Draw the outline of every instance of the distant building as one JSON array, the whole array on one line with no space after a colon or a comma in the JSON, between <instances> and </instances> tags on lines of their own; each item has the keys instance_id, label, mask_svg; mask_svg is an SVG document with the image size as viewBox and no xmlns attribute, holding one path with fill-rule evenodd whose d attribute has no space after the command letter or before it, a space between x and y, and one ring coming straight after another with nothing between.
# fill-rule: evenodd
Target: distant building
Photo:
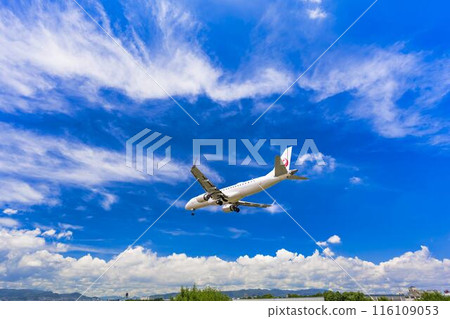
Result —
<instances>
[{"instance_id":1,"label":"distant building","mask_svg":"<svg viewBox=\"0 0 450 319\"><path fill-rule=\"evenodd\" d=\"M412 286L408 288L407 300L413 300L420 299L425 292L430 293L441 293L437 290L421 290L413 286ZM443 295L450 295L449 291L447 290L445 291L444 291Z\"/></svg>"},{"instance_id":2,"label":"distant building","mask_svg":"<svg viewBox=\"0 0 450 319\"><path fill-rule=\"evenodd\" d=\"M408 290L408 299L412 300L419 299L421 296L423 292L424 291L420 290L413 286L410 286Z\"/></svg>"},{"instance_id":3,"label":"distant building","mask_svg":"<svg viewBox=\"0 0 450 319\"><path fill-rule=\"evenodd\" d=\"M371 297L377 301L385 298L389 300L390 301L406 301L407 299L407 297L403 294L378 294L374 295L371 295L367 297Z\"/></svg>"}]
</instances>

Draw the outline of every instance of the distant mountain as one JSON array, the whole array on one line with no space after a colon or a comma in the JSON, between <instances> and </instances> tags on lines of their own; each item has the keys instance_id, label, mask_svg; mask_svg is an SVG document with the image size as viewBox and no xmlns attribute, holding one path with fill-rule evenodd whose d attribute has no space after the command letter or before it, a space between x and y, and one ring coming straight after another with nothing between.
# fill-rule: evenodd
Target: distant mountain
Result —
<instances>
[{"instance_id":1,"label":"distant mountain","mask_svg":"<svg viewBox=\"0 0 450 319\"><path fill-rule=\"evenodd\" d=\"M72 293L60 294L49 291L36 290L32 289L0 289L0 301L72 301L76 300L80 297L81 293ZM241 289L243 290L225 291L221 291L225 294L234 299L260 296L270 294L276 297L285 297L289 294L295 294L301 296L309 296L324 292L326 290L316 289L290 290L273 289ZM90 297L82 296L79 300L87 301L110 300L120 300L124 298L117 296L101 297L102 298L94 297ZM158 298L169 299L177 295L178 291L173 293L159 294L150 296L150 298Z\"/></svg>"},{"instance_id":2,"label":"distant mountain","mask_svg":"<svg viewBox=\"0 0 450 319\"><path fill-rule=\"evenodd\" d=\"M3 301L71 301L76 300L80 297L81 293L74 293L60 294L49 291L36 290L32 289L0 289L0 300ZM88 297L82 296L80 300L87 301L100 300L95 297Z\"/></svg>"},{"instance_id":3,"label":"distant mountain","mask_svg":"<svg viewBox=\"0 0 450 319\"><path fill-rule=\"evenodd\" d=\"M295 294L301 296L309 296L326 291L322 289L311 289L293 290L271 289L240 289L242 290L226 291L221 292L225 294L234 299L248 297L254 297L269 294L273 295L275 297L285 297L289 294ZM169 299L175 296L179 293L177 292L174 293L160 294L150 296L150 298L158 298Z\"/></svg>"}]
</instances>

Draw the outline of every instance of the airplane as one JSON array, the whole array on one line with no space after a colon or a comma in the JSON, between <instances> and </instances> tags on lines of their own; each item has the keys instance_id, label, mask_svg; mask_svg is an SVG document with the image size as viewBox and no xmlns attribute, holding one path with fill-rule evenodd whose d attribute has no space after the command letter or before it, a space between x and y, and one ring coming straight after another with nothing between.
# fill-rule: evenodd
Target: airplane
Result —
<instances>
[{"instance_id":1,"label":"airplane","mask_svg":"<svg viewBox=\"0 0 450 319\"><path fill-rule=\"evenodd\" d=\"M292 151L292 147L287 147L281 156L275 156L274 167L268 174L257 178L242 182L220 189L215 186L198 168L195 164L191 167L191 172L205 191L205 193L199 195L189 200L185 206L186 210L192 211L192 215L194 215L193 211L210 206L222 206L223 213L240 212L239 206L255 207L260 208L268 208L274 204L266 204L254 203L240 200L243 198L257 193L287 179L292 180L307 180L307 177L294 175L298 172L298 169L289 170Z\"/></svg>"}]
</instances>

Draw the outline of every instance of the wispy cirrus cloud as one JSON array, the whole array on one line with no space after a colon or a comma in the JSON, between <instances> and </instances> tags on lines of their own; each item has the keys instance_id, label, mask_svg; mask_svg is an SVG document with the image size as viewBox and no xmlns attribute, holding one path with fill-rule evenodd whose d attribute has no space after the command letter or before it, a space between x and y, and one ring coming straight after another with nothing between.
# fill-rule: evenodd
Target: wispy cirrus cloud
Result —
<instances>
[{"instance_id":1,"label":"wispy cirrus cloud","mask_svg":"<svg viewBox=\"0 0 450 319\"><path fill-rule=\"evenodd\" d=\"M174 159L152 176L140 173L125 165L125 153L85 144L73 137L59 137L41 134L29 130L19 129L5 123L0 123L3 138L0 141L0 173L4 176L0 183L0 202L7 203L37 204L45 201L48 204L55 200L60 185L64 185L89 189L102 195L100 203L106 210L117 201L117 197L101 188L115 182L153 182L176 183L190 180L190 164L181 162ZM214 177L215 175L212 170L208 170Z\"/></svg>"},{"instance_id":2,"label":"wispy cirrus cloud","mask_svg":"<svg viewBox=\"0 0 450 319\"><path fill-rule=\"evenodd\" d=\"M14 178L7 178L5 177L0 180L0 203L18 203L27 205L30 204L36 204L43 203L44 199L48 205L50 205L55 202L51 195L52 193L48 186L41 183L37 183L33 184ZM4 209L6 210L2 211L6 214L12 214L12 212L17 210Z\"/></svg>"},{"instance_id":3,"label":"wispy cirrus cloud","mask_svg":"<svg viewBox=\"0 0 450 319\"><path fill-rule=\"evenodd\" d=\"M347 93L354 97L347 107L346 112L351 118L368 121L376 132L384 137L393 138L411 135L416 136L429 136L449 128L445 121L437 116L433 116L432 111L448 93L450 89L450 60L444 57L427 61L427 52L407 52L401 42L386 48L374 46L342 49L336 52L331 52L329 57L320 61L314 70L305 76L303 80L298 83L300 87L314 91L314 101L321 101L342 93Z\"/></svg>"},{"instance_id":4,"label":"wispy cirrus cloud","mask_svg":"<svg viewBox=\"0 0 450 319\"><path fill-rule=\"evenodd\" d=\"M134 62L141 64L172 96L192 96L206 95L214 100L225 101L258 96L266 96L283 89L289 83L289 76L278 67L261 66L249 75L248 71L232 75L215 65L194 38L200 26L187 9L170 1L163 0L152 3L143 3L139 6L125 6L125 16L155 28L157 43L139 37L132 24L128 25L130 32L114 29L100 3L88 6L92 15L99 18L101 24L133 57L134 61L118 46L72 2L56 3L41 2L16 4L13 9L0 6L0 68L6 76L0 78L2 84L1 97L6 103L2 103L2 110L8 112L19 110L29 112L39 110L69 112L67 103L57 103L64 100L63 96L80 95L93 100L100 90L106 88L117 90L138 101L149 99L167 99L166 93ZM41 103L44 93L51 93L52 97L45 96L56 103ZM142 10L147 13L144 18L142 14Z\"/></svg>"}]
</instances>

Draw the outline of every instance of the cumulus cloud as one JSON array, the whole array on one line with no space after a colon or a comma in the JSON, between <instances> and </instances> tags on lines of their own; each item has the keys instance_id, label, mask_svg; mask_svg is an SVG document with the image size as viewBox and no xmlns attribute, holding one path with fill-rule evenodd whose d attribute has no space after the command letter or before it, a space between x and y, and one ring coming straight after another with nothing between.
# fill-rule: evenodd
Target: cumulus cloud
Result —
<instances>
[{"instance_id":1,"label":"cumulus cloud","mask_svg":"<svg viewBox=\"0 0 450 319\"><path fill-rule=\"evenodd\" d=\"M336 168L336 159L329 155L325 155L320 152L316 154L311 153L307 153L297 158L295 165L300 165L301 171L307 174L314 174L329 173L333 172Z\"/></svg>"},{"instance_id":2,"label":"cumulus cloud","mask_svg":"<svg viewBox=\"0 0 450 319\"><path fill-rule=\"evenodd\" d=\"M9 208L7 208L3 210L3 213L7 215L13 215L17 214L18 210Z\"/></svg>"},{"instance_id":3,"label":"cumulus cloud","mask_svg":"<svg viewBox=\"0 0 450 319\"><path fill-rule=\"evenodd\" d=\"M2 98L10 103L2 103L3 111L10 111L14 108L29 112L34 111L32 107L68 113L67 106L62 102L58 111L58 91L63 90L68 94L81 94L90 99L102 88L115 89L136 100L168 98L166 93L118 46L72 2L56 3L35 2L25 5L17 4L14 11L4 7L0 9L0 68L6 76L0 78ZM93 2L88 9L120 45L126 48L137 62L171 95L196 96L204 94L218 101L229 101L281 92L289 82L289 77L277 67L261 66L251 74L244 72L232 76L215 66L194 38L199 30L199 24L187 9L170 1L161 1L125 5L125 18L134 20L129 26L130 32L122 32L112 26L106 13L100 4ZM133 25L142 24L155 31L154 40L141 39ZM52 91L56 103L41 103L42 93ZM26 102L34 99L33 107ZM74 90L73 85L80 89Z\"/></svg>"},{"instance_id":4,"label":"cumulus cloud","mask_svg":"<svg viewBox=\"0 0 450 319\"><path fill-rule=\"evenodd\" d=\"M311 256L280 249L273 255L242 256L232 260L225 260L215 256L192 257L182 253L163 256L138 246L122 254L121 258L89 292L89 295L103 295L120 294L125 289L131 293L144 295L175 291L182 285L189 285L196 283L200 286L209 285L225 289L260 288L275 288L290 289L313 288L349 290L358 290L353 281L331 260L327 256L316 251ZM0 268L4 269L0 284L8 283L8 287L29 287L52 290L57 292L82 291L108 267L114 262L114 257L108 260L94 257L89 254L77 258L65 256L64 252L71 249L69 245L58 243L48 243L39 230L0 229L0 252L6 257L0 260ZM398 292L399 287L406 288L411 285L423 288L443 289L445 283L450 281L450 259L440 260L432 257L427 247L422 246L419 250L405 253L399 256L377 264L354 257L334 257L364 288L371 292L384 291Z\"/></svg>"},{"instance_id":5,"label":"cumulus cloud","mask_svg":"<svg viewBox=\"0 0 450 319\"><path fill-rule=\"evenodd\" d=\"M341 51L334 52L326 59L322 59L313 71L305 76L299 83L301 87L315 92L315 100L320 101L344 92L354 96L347 109L347 114L356 119L361 119L369 121L376 132L385 137L403 137L409 135L422 136L438 132L446 125L436 118L431 116L429 111L448 94L450 85L450 60L443 58L428 62L424 52L405 52L403 44L399 43L387 48L381 48L373 46L360 48L346 49L345 54ZM410 101L401 99L411 92Z\"/></svg>"},{"instance_id":6,"label":"cumulus cloud","mask_svg":"<svg viewBox=\"0 0 450 319\"><path fill-rule=\"evenodd\" d=\"M313 9L308 9L307 11L309 18L314 19L322 19L326 17L327 15L325 11L324 11L320 8L315 8Z\"/></svg>"},{"instance_id":7,"label":"cumulus cloud","mask_svg":"<svg viewBox=\"0 0 450 319\"><path fill-rule=\"evenodd\" d=\"M327 241L328 243L333 244L337 244L341 243L341 239L338 235L334 235L330 237L329 237Z\"/></svg>"},{"instance_id":8,"label":"cumulus cloud","mask_svg":"<svg viewBox=\"0 0 450 319\"><path fill-rule=\"evenodd\" d=\"M320 241L316 242L317 245L321 247L326 247L328 248L323 249L323 251L325 254L329 254L331 256L335 255L334 254L329 247L327 247L330 244L337 244L341 243L341 238L337 235L332 235L325 241Z\"/></svg>"},{"instance_id":9,"label":"cumulus cloud","mask_svg":"<svg viewBox=\"0 0 450 319\"><path fill-rule=\"evenodd\" d=\"M354 176L350 178L349 181L351 184L355 185L362 184L363 182L361 178L359 177Z\"/></svg>"},{"instance_id":10,"label":"cumulus cloud","mask_svg":"<svg viewBox=\"0 0 450 319\"><path fill-rule=\"evenodd\" d=\"M323 253L326 257L327 256L331 257L335 255L333 251L328 247L327 247L323 249Z\"/></svg>"},{"instance_id":11,"label":"cumulus cloud","mask_svg":"<svg viewBox=\"0 0 450 319\"><path fill-rule=\"evenodd\" d=\"M1 219L0 217L0 226L9 227L16 227L20 225L21 224L17 221L11 218L6 218L2 217Z\"/></svg>"},{"instance_id":12,"label":"cumulus cloud","mask_svg":"<svg viewBox=\"0 0 450 319\"><path fill-rule=\"evenodd\" d=\"M50 229L42 233L43 236L47 236L51 237L55 236L56 232L56 230L54 229Z\"/></svg>"},{"instance_id":13,"label":"cumulus cloud","mask_svg":"<svg viewBox=\"0 0 450 319\"><path fill-rule=\"evenodd\" d=\"M52 237L58 239L71 239L73 234L72 231L67 230L65 231L58 232L54 229L49 229L42 233L42 236L47 237Z\"/></svg>"}]
</instances>

